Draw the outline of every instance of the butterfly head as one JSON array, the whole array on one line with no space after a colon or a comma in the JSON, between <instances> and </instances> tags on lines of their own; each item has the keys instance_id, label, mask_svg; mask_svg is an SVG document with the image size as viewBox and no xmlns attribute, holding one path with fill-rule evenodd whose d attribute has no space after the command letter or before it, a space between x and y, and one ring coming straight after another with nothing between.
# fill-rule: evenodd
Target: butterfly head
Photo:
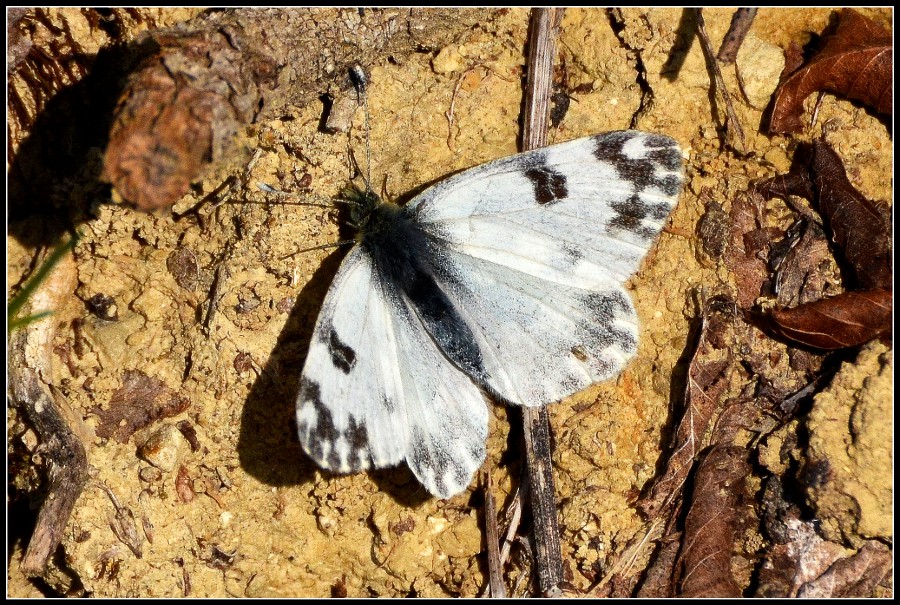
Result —
<instances>
[{"instance_id":1,"label":"butterfly head","mask_svg":"<svg viewBox=\"0 0 900 605\"><path fill-rule=\"evenodd\" d=\"M361 232L365 229L374 210L384 202L375 192L368 188L363 189L354 184L350 184L341 193L340 198L348 203L349 211L349 224Z\"/></svg>"}]
</instances>

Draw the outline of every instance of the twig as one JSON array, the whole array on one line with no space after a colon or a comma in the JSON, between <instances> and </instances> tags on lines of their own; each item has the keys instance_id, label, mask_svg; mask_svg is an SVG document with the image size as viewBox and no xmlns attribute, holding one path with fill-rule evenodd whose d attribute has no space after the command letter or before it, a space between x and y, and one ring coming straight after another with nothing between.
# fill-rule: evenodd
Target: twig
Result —
<instances>
[{"instance_id":1,"label":"twig","mask_svg":"<svg viewBox=\"0 0 900 605\"><path fill-rule=\"evenodd\" d=\"M9 358L8 373L10 400L24 411L41 440L41 445L47 464L47 483L46 496L39 512L34 531L21 564L22 572L31 577L41 576L61 541L66 524L87 480L87 457L85 449L63 409L64 402L55 400L45 377L51 375L51 347L57 323L45 319L11 334L8 350ZM70 253L61 260L30 298L31 309L57 309L63 300L74 292L77 277Z\"/></svg>"},{"instance_id":2,"label":"twig","mask_svg":"<svg viewBox=\"0 0 900 605\"><path fill-rule=\"evenodd\" d=\"M452 150L454 149L453 142L453 130L456 123L455 116L455 104L457 99L458 93L465 78L475 68L469 68L464 71L457 79L451 98L450 106L447 112L445 112L445 116L448 122L448 131L447 144L448 148Z\"/></svg>"},{"instance_id":3,"label":"twig","mask_svg":"<svg viewBox=\"0 0 900 605\"><path fill-rule=\"evenodd\" d=\"M733 15L729 29L721 44L716 58L723 63L728 64L733 63L736 59L739 49L752 24L758 9L756 8L738 8Z\"/></svg>"},{"instance_id":4,"label":"twig","mask_svg":"<svg viewBox=\"0 0 900 605\"><path fill-rule=\"evenodd\" d=\"M524 407L523 411L526 451L534 530L535 558L540 589L544 595L557 594L562 578L562 563L553 476L548 412L545 407L532 408ZM564 9L532 9L529 39L529 52L522 145L524 151L546 146L548 136L552 74L556 38Z\"/></svg>"},{"instance_id":5,"label":"twig","mask_svg":"<svg viewBox=\"0 0 900 605\"><path fill-rule=\"evenodd\" d=\"M550 120L550 99L552 87L552 73L558 29L565 9L533 9L531 19L527 81L525 93L525 114L523 120L522 146L524 151L546 146Z\"/></svg>"},{"instance_id":6,"label":"twig","mask_svg":"<svg viewBox=\"0 0 900 605\"><path fill-rule=\"evenodd\" d=\"M251 124L275 117L289 104L304 103L316 98L325 86L339 87L348 67L364 57L375 63L378 57L408 55L423 47L441 48L456 34L486 19L489 10L448 8L425 11L394 9L361 12L354 8L300 8L259 10L255 8L211 11L171 28L149 31L140 47L154 50L130 76L115 114L104 159L103 174L124 199L147 211L169 207L188 191L190 183L200 177L211 163L228 163L242 154L235 135Z\"/></svg>"},{"instance_id":7,"label":"twig","mask_svg":"<svg viewBox=\"0 0 900 605\"><path fill-rule=\"evenodd\" d=\"M493 494L493 486L490 469L486 472L485 489L485 520L488 562L490 597L495 598L506 598L506 593L502 577L502 565L499 550L499 534L496 515L496 505Z\"/></svg>"},{"instance_id":8,"label":"twig","mask_svg":"<svg viewBox=\"0 0 900 605\"><path fill-rule=\"evenodd\" d=\"M733 135L728 142L739 153L745 153L746 147L744 134L733 106L717 61L713 54L710 40L705 29L705 23L702 13L702 9L698 8L695 12L698 30L698 37L709 68L712 73L714 89L721 92L725 105L726 117L726 137L729 133Z\"/></svg>"},{"instance_id":9,"label":"twig","mask_svg":"<svg viewBox=\"0 0 900 605\"><path fill-rule=\"evenodd\" d=\"M501 566L508 560L515 537L520 524L523 506L523 502L528 492L526 484L525 489L521 489L513 501L509 524L500 553L500 558Z\"/></svg>"}]
</instances>

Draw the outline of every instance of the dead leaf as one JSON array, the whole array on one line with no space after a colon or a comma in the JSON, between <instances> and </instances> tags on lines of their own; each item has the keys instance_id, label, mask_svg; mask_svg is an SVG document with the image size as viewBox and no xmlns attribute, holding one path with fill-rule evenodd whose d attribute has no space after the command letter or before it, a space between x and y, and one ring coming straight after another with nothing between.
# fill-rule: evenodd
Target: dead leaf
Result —
<instances>
[{"instance_id":1,"label":"dead leaf","mask_svg":"<svg viewBox=\"0 0 900 605\"><path fill-rule=\"evenodd\" d=\"M826 90L863 103L882 115L892 115L892 36L881 25L849 8L841 10L838 24L835 32L823 39L823 48L804 65L791 73L783 75L782 80L773 96L768 132L773 133L796 132L802 130L803 101L813 92Z\"/></svg>"},{"instance_id":2,"label":"dead leaf","mask_svg":"<svg viewBox=\"0 0 900 605\"><path fill-rule=\"evenodd\" d=\"M764 197L758 192L752 189L736 195L733 201L730 216L730 239L728 252L725 257L727 267L734 275L737 288L737 302L739 307L746 310L752 308L762 291L764 285L770 276L766 261L768 247L772 239L772 233L763 227Z\"/></svg>"},{"instance_id":3,"label":"dead leaf","mask_svg":"<svg viewBox=\"0 0 900 605\"><path fill-rule=\"evenodd\" d=\"M778 597L796 597L803 585L819 577L836 561L846 554L845 549L838 544L822 539L815 531L816 522L807 522L794 518L785 519L787 543L773 545L764 557L764 565L760 575L767 577L778 576L786 580L780 585L787 589L787 593L777 594L770 590L757 596ZM767 580L763 585L771 588L775 586Z\"/></svg>"},{"instance_id":4,"label":"dead leaf","mask_svg":"<svg viewBox=\"0 0 900 605\"><path fill-rule=\"evenodd\" d=\"M681 544L681 535L677 534L666 538L657 550L653 560L644 575L643 583L635 596L646 599L657 598L671 598L675 596L675 591L673 575L678 554Z\"/></svg>"},{"instance_id":5,"label":"dead leaf","mask_svg":"<svg viewBox=\"0 0 900 605\"><path fill-rule=\"evenodd\" d=\"M815 141L812 145L799 148L795 157L794 165L789 173L758 183L755 189L765 197L797 195L815 202L831 233L834 243L841 251L850 270L855 285L862 289L892 289L892 243L889 211L885 205L867 199L849 182L843 163L837 153L825 141Z\"/></svg>"},{"instance_id":6,"label":"dead leaf","mask_svg":"<svg viewBox=\"0 0 900 605\"><path fill-rule=\"evenodd\" d=\"M869 200L853 187L847 177L842 161L835 151L825 142L816 140L813 144L811 172L819 209L830 228L834 242L839 247L855 275L855 281L861 289L875 288L888 290L892 289L892 241L889 211L886 206Z\"/></svg>"},{"instance_id":7,"label":"dead leaf","mask_svg":"<svg viewBox=\"0 0 900 605\"><path fill-rule=\"evenodd\" d=\"M782 336L802 345L827 350L859 345L878 336L885 337L891 334L892 280L892 243L889 211L885 205L868 200L850 183L840 158L825 141L816 141L812 145L798 149L791 172L757 184L755 189L765 197L797 195L814 201L823 217L835 244L842 256L848 274L844 280L849 285L860 289L798 305L791 309L777 309L771 313L772 327ZM807 252L793 260L798 266L816 260L818 248L811 242ZM800 271L794 281L812 284ZM797 300L808 300L813 293L798 295Z\"/></svg>"},{"instance_id":8,"label":"dead leaf","mask_svg":"<svg viewBox=\"0 0 900 605\"><path fill-rule=\"evenodd\" d=\"M695 478L691 504L686 517L681 549L675 571L680 573L680 587L679 596L689 598L737 598L743 595L731 572L731 562L738 525L738 502L743 490L744 480L750 471L745 448L716 446L707 453L698 467Z\"/></svg>"},{"instance_id":9,"label":"dead leaf","mask_svg":"<svg viewBox=\"0 0 900 605\"><path fill-rule=\"evenodd\" d=\"M775 331L791 341L818 349L831 350L859 345L880 336L890 335L892 323L892 293L884 290L848 291L831 298L823 299L790 309L774 309L770 315Z\"/></svg>"},{"instance_id":10,"label":"dead leaf","mask_svg":"<svg viewBox=\"0 0 900 605\"><path fill-rule=\"evenodd\" d=\"M786 245L781 251L775 244L768 262L774 271L774 291L777 303L783 307L791 307L821 299L831 286L836 286L838 281L833 279L836 269L823 228L816 223L805 219L800 219L787 230L785 241Z\"/></svg>"},{"instance_id":11,"label":"dead leaf","mask_svg":"<svg viewBox=\"0 0 900 605\"><path fill-rule=\"evenodd\" d=\"M685 397L685 409L675 434L673 447L664 472L637 506L649 518L653 518L681 495L681 491L701 447L703 438L713 414L728 383L728 370L731 362L727 359L710 359L713 347L710 343L711 329L707 311L704 316L696 350L689 367Z\"/></svg>"},{"instance_id":12,"label":"dead leaf","mask_svg":"<svg viewBox=\"0 0 900 605\"><path fill-rule=\"evenodd\" d=\"M850 557L836 561L824 574L802 586L797 596L801 598L868 598L877 597L876 590L883 582L890 582L892 567L892 552L890 548L874 539L865 543L859 551Z\"/></svg>"},{"instance_id":13,"label":"dead leaf","mask_svg":"<svg viewBox=\"0 0 900 605\"><path fill-rule=\"evenodd\" d=\"M122 387L113 394L108 409L95 408L91 411L100 419L96 432L102 438L114 438L121 443L125 443L135 432L164 418L175 416L190 407L189 400L170 388L162 381L135 370L128 370L123 374Z\"/></svg>"}]
</instances>

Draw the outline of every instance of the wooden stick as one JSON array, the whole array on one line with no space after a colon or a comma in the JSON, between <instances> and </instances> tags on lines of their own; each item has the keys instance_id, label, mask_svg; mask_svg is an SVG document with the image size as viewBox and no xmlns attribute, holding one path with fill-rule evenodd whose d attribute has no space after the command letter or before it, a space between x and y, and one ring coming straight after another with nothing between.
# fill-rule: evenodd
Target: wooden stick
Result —
<instances>
[{"instance_id":1,"label":"wooden stick","mask_svg":"<svg viewBox=\"0 0 900 605\"><path fill-rule=\"evenodd\" d=\"M745 154L747 149L743 130L734 108L723 77L716 58L713 53L710 41L705 28L705 23L701 8L694 9L698 28L698 38L708 66L712 74L712 82L713 90L718 89L724 101L726 116L726 142L740 154Z\"/></svg>"},{"instance_id":2,"label":"wooden stick","mask_svg":"<svg viewBox=\"0 0 900 605\"><path fill-rule=\"evenodd\" d=\"M562 564L552 465L552 454L550 442L549 417L546 407L524 407L523 411L527 461L533 520L533 527L537 572L541 592L548 596L557 594L562 580ZM529 51L522 147L526 151L546 146L550 107L550 95L556 38L564 9L550 8L532 9L529 39Z\"/></svg>"},{"instance_id":3,"label":"wooden stick","mask_svg":"<svg viewBox=\"0 0 900 605\"><path fill-rule=\"evenodd\" d=\"M485 521L488 562L490 597L495 598L507 598L502 576L502 566L499 549L499 531L497 525L497 516L496 505L493 493L493 483L489 469L485 475Z\"/></svg>"},{"instance_id":4,"label":"wooden stick","mask_svg":"<svg viewBox=\"0 0 900 605\"><path fill-rule=\"evenodd\" d=\"M35 528L20 566L28 577L38 577L44 574L48 563L62 540L67 522L88 477L86 450L72 424L75 414L66 414L64 401L55 399L48 382L52 372L52 356L51 347L57 326L57 320L51 318L36 322L15 332L10 336L8 348L9 400L24 411L41 440L42 454L47 466L47 481L46 496L41 505ZM31 311L58 309L72 295L77 284L77 272L70 252L62 259L30 298Z\"/></svg>"},{"instance_id":5,"label":"wooden stick","mask_svg":"<svg viewBox=\"0 0 900 605\"><path fill-rule=\"evenodd\" d=\"M733 15L731 23L728 31L720 46L717 56L718 60L726 64L733 63L736 59L737 53L753 22L758 9L756 8L738 8Z\"/></svg>"}]
</instances>

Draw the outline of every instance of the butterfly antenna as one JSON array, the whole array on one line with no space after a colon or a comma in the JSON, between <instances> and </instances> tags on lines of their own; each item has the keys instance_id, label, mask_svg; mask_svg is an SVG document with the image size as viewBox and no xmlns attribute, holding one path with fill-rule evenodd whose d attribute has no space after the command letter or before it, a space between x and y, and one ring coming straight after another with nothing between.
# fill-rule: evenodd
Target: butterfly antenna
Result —
<instances>
[{"instance_id":1,"label":"butterfly antenna","mask_svg":"<svg viewBox=\"0 0 900 605\"><path fill-rule=\"evenodd\" d=\"M326 198L326 202L318 201L311 202L309 201L285 201L284 203L292 205L318 207L329 209L334 209L336 204L343 204L351 206L360 206L361 204L358 200L343 198ZM274 188L267 184L262 182L257 182L257 188L262 192L279 196L285 198L296 198L296 194ZM254 202L243 201L240 203L252 203Z\"/></svg>"},{"instance_id":2,"label":"butterfly antenna","mask_svg":"<svg viewBox=\"0 0 900 605\"><path fill-rule=\"evenodd\" d=\"M356 244L355 240L341 240L341 241L300 249L281 257L282 260L290 258L297 254L323 249L329 249Z\"/></svg>"},{"instance_id":3,"label":"butterfly antenna","mask_svg":"<svg viewBox=\"0 0 900 605\"><path fill-rule=\"evenodd\" d=\"M370 130L369 113L367 99L366 88L368 84L368 79L362 66L358 64L354 64L350 69L350 79L357 93L357 102L363 105L364 113L366 156L366 169L364 179L367 192L372 192L371 181L371 163Z\"/></svg>"}]
</instances>

